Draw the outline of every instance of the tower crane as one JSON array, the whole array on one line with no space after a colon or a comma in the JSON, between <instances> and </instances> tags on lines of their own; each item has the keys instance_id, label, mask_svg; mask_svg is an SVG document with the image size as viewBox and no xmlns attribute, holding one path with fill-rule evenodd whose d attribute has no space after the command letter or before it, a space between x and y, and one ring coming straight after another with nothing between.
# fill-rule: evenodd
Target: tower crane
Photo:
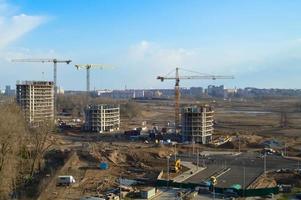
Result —
<instances>
[{"instance_id":1,"label":"tower crane","mask_svg":"<svg viewBox=\"0 0 301 200\"><path fill-rule=\"evenodd\" d=\"M180 113L180 85L179 87L180 80L187 79L209 79L213 80L220 79L234 79L234 77L232 76L220 76L216 75L202 74L198 72L187 70L182 69L180 70L196 73L201 75L184 76L180 76L179 73L179 68L176 68L175 71L175 76L169 76L174 70L166 75L167 76L159 76L156 78L162 82L165 80L175 80L175 129L177 133L177 131L179 127L180 119L179 115Z\"/></svg>"},{"instance_id":2,"label":"tower crane","mask_svg":"<svg viewBox=\"0 0 301 200\"><path fill-rule=\"evenodd\" d=\"M57 109L56 105L57 91L57 63L64 63L69 64L73 61L71 60L61 60L54 58L52 59L12 59L12 62L34 62L49 63L53 63L53 73L54 91L54 121L56 118L56 113Z\"/></svg>"},{"instance_id":3,"label":"tower crane","mask_svg":"<svg viewBox=\"0 0 301 200\"><path fill-rule=\"evenodd\" d=\"M89 92L90 90L90 69L93 68L97 68L104 69L102 68L112 67L111 65L101 64L77 64L74 66L78 69L82 68L83 70L85 67L86 71L86 91Z\"/></svg>"},{"instance_id":4,"label":"tower crane","mask_svg":"<svg viewBox=\"0 0 301 200\"><path fill-rule=\"evenodd\" d=\"M54 89L55 90L54 93L56 97L57 89L57 63L64 63L68 64L72 62L72 60L67 60L51 59L12 59L12 62L33 62L50 63L48 62L53 63L53 73Z\"/></svg>"}]
</instances>

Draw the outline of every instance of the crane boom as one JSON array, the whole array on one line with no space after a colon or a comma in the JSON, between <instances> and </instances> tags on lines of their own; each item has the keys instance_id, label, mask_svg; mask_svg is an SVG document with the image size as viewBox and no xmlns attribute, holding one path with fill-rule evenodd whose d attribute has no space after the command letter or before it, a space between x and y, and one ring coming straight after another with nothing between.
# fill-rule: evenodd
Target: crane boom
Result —
<instances>
[{"instance_id":1,"label":"crane boom","mask_svg":"<svg viewBox=\"0 0 301 200\"><path fill-rule=\"evenodd\" d=\"M203 76L183 76L177 77L181 80L186 79L209 79L213 80L220 79L232 79L235 77L231 76L226 76L210 75L205 75ZM159 76L156 78L162 81L167 80L174 80L178 78L174 77L165 77Z\"/></svg>"},{"instance_id":2,"label":"crane boom","mask_svg":"<svg viewBox=\"0 0 301 200\"><path fill-rule=\"evenodd\" d=\"M10 61L15 62L42 62L40 63L52 62L54 64L53 73L53 78L55 90L55 94L56 94L57 86L57 63L64 63L69 64L73 61L71 60L64 60L54 59L56 58L52 59L46 58L44 59L13 59Z\"/></svg>"},{"instance_id":3,"label":"crane boom","mask_svg":"<svg viewBox=\"0 0 301 200\"><path fill-rule=\"evenodd\" d=\"M12 59L12 62L40 62L44 63L46 62L61 63L66 63L68 64L72 62L72 60L66 60L50 59Z\"/></svg>"},{"instance_id":4,"label":"crane boom","mask_svg":"<svg viewBox=\"0 0 301 200\"><path fill-rule=\"evenodd\" d=\"M93 68L98 68L102 69L112 67L111 65L103 64L75 64L75 67L78 69L86 69L86 88L87 94L90 90L90 69Z\"/></svg>"},{"instance_id":5,"label":"crane boom","mask_svg":"<svg viewBox=\"0 0 301 200\"><path fill-rule=\"evenodd\" d=\"M61 60L54 58L43 58L41 59L13 59L10 61L15 62L34 62L49 63L53 63L53 73L54 91L54 106L55 112L54 110L54 115L56 118L56 110L57 110L56 106L57 88L57 63L64 63L69 64L73 61L71 60Z\"/></svg>"},{"instance_id":6,"label":"crane boom","mask_svg":"<svg viewBox=\"0 0 301 200\"><path fill-rule=\"evenodd\" d=\"M209 79L213 80L220 79L234 79L234 76L229 76L211 75L202 75L184 76L180 76L179 73L179 68L176 68L174 77L168 76L157 76L157 79L162 81L160 82L162 82L165 80L175 80L175 131L176 133L179 127L180 121L179 113L180 115L180 86L179 84L181 79L187 80L200 79ZM194 72L197 73L199 72Z\"/></svg>"}]
</instances>

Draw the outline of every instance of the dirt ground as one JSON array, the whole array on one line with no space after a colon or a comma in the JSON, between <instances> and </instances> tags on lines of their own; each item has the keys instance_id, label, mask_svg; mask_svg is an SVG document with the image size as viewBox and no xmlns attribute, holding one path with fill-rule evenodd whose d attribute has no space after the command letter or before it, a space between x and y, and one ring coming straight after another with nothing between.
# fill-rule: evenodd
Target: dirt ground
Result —
<instances>
[{"instance_id":1,"label":"dirt ground","mask_svg":"<svg viewBox=\"0 0 301 200\"><path fill-rule=\"evenodd\" d=\"M56 187L56 178L55 176L48 186L41 194L40 199L77 199L81 196L98 195L109 189L118 187L118 178L134 178L152 180L156 178L162 169L166 169L166 156L173 153L174 149L171 147L160 146L153 143L145 144L141 141L137 142L133 141L126 141L117 137L108 135L99 137L97 134L90 134L70 131L56 135L58 144L56 148L73 150L74 154L65 165L56 175L72 175L76 178L77 183L69 187ZM208 99L195 101L187 100L182 100L182 106L193 104L210 104L214 106L215 110L215 131L214 138L227 135L232 136L232 141L219 147L213 147L201 145L195 145L200 150L214 149L231 150L241 148L241 150L258 149L262 149L262 142L273 139L286 146L289 154L297 157L301 149L301 113L299 105L301 101L297 98L283 99L284 98L265 99L255 99L243 100L239 99L230 101ZM131 119L125 118L121 119L121 133L126 130L142 126L142 122L146 122L148 128L150 129L154 126L165 127L174 120L174 112L173 101L150 101L148 102L138 103L142 110L140 115ZM285 112L287 117L287 127L281 127L281 113ZM98 166L100 162L107 162L110 168L106 170L100 170ZM183 152L192 151L191 146L187 145L176 151ZM270 179L262 182L270 183Z\"/></svg>"},{"instance_id":2,"label":"dirt ground","mask_svg":"<svg viewBox=\"0 0 301 200\"><path fill-rule=\"evenodd\" d=\"M118 188L119 178L132 179L139 179L153 181L157 178L162 169L166 169L166 156L173 153L173 149L168 147L153 145L145 145L142 143L122 143L101 142L97 143L84 144L82 148L75 150L73 154L62 169L57 172L45 190L40 195L39 199L78 199L83 196L98 196L111 189ZM71 175L75 178L76 184L69 186L56 186L56 178L60 175ZM100 162L108 162L109 168L105 170L101 170L98 166Z\"/></svg>"}]
</instances>

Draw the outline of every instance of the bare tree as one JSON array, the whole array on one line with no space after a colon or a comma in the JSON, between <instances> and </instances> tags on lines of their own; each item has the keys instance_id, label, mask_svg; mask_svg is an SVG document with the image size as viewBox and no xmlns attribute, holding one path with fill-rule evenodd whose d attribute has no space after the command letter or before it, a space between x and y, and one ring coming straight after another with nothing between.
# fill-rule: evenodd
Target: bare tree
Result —
<instances>
[{"instance_id":1,"label":"bare tree","mask_svg":"<svg viewBox=\"0 0 301 200\"><path fill-rule=\"evenodd\" d=\"M30 175L33 176L36 169L41 170L41 164L43 160L44 155L55 142L54 139L52 139L50 135L51 133L54 129L54 125L52 122L48 121L44 121L40 123L38 127L31 129L30 135L31 141L31 156L30 154L31 160Z\"/></svg>"},{"instance_id":2,"label":"bare tree","mask_svg":"<svg viewBox=\"0 0 301 200\"><path fill-rule=\"evenodd\" d=\"M20 110L16 105L11 103L12 104L2 104L0 107L0 178L0 199L6 199L9 193L13 188L20 169L19 166L20 160L19 153L26 134L26 126L25 121Z\"/></svg>"}]
</instances>

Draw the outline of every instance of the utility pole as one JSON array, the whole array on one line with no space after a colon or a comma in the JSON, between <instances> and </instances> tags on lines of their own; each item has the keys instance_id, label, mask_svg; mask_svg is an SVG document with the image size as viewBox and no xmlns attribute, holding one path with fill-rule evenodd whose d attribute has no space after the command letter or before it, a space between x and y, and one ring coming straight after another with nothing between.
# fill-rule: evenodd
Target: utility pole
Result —
<instances>
[{"instance_id":1,"label":"utility pole","mask_svg":"<svg viewBox=\"0 0 301 200\"><path fill-rule=\"evenodd\" d=\"M264 154L263 167L264 174L266 177L267 164L266 165L267 159L267 154L265 151Z\"/></svg>"},{"instance_id":2,"label":"utility pole","mask_svg":"<svg viewBox=\"0 0 301 200\"><path fill-rule=\"evenodd\" d=\"M215 188L213 184L213 200L215 200Z\"/></svg>"},{"instance_id":3,"label":"utility pole","mask_svg":"<svg viewBox=\"0 0 301 200\"><path fill-rule=\"evenodd\" d=\"M239 154L241 150L240 147L240 135L238 135L239 144L237 145L239 145L238 149L239 153L238 151Z\"/></svg>"},{"instance_id":4,"label":"utility pole","mask_svg":"<svg viewBox=\"0 0 301 200\"><path fill-rule=\"evenodd\" d=\"M197 151L197 164L196 162L197 166L197 171L199 168L199 151Z\"/></svg>"},{"instance_id":5,"label":"utility pole","mask_svg":"<svg viewBox=\"0 0 301 200\"><path fill-rule=\"evenodd\" d=\"M167 189L169 186L169 162L170 156L167 156Z\"/></svg>"},{"instance_id":6,"label":"utility pole","mask_svg":"<svg viewBox=\"0 0 301 200\"><path fill-rule=\"evenodd\" d=\"M119 199L121 199L121 176L119 176Z\"/></svg>"},{"instance_id":7,"label":"utility pole","mask_svg":"<svg viewBox=\"0 0 301 200\"><path fill-rule=\"evenodd\" d=\"M244 162L243 173L243 196L245 196L246 183L245 178L246 180L246 173L245 164Z\"/></svg>"},{"instance_id":8,"label":"utility pole","mask_svg":"<svg viewBox=\"0 0 301 200\"><path fill-rule=\"evenodd\" d=\"M195 140L194 135L191 136L193 137L192 140L193 149L192 153L194 156L195 152Z\"/></svg>"},{"instance_id":9,"label":"utility pole","mask_svg":"<svg viewBox=\"0 0 301 200\"><path fill-rule=\"evenodd\" d=\"M176 148L176 144L174 144L174 155L175 163L177 159L177 154L176 156L177 153Z\"/></svg>"}]
</instances>

